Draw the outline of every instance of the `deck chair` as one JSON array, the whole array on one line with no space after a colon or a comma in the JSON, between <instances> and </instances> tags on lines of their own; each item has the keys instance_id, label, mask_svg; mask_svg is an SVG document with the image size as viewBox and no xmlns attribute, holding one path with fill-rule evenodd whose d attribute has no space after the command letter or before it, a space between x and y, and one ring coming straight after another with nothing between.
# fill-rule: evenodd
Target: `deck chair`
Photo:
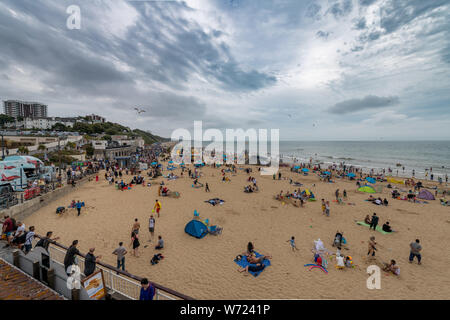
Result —
<instances>
[{"instance_id":1,"label":"deck chair","mask_svg":"<svg viewBox=\"0 0 450 320\"><path fill-rule=\"evenodd\" d=\"M212 226L208 228L208 233L214 235L220 235L222 232L223 228L216 226Z\"/></svg>"}]
</instances>

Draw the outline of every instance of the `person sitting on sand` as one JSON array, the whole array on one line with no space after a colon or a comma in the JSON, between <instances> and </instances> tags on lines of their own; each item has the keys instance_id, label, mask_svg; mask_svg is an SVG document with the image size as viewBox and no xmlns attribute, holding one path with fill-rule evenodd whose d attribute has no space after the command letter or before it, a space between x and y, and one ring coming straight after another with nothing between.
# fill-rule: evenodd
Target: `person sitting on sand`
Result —
<instances>
[{"instance_id":1,"label":"person sitting on sand","mask_svg":"<svg viewBox=\"0 0 450 320\"><path fill-rule=\"evenodd\" d=\"M391 233L389 232L394 232L389 224L389 222L385 222L387 223L383 224L382 229L383 231L387 232Z\"/></svg>"},{"instance_id":2,"label":"person sitting on sand","mask_svg":"<svg viewBox=\"0 0 450 320\"><path fill-rule=\"evenodd\" d=\"M254 246L252 242L248 242L247 248L247 252L245 253L249 254L252 254L254 251Z\"/></svg>"},{"instance_id":3,"label":"person sitting on sand","mask_svg":"<svg viewBox=\"0 0 450 320\"><path fill-rule=\"evenodd\" d=\"M340 247L341 247L343 236L343 232L338 231L337 230L334 238L334 241L332 245L333 247L335 246L339 248Z\"/></svg>"},{"instance_id":4,"label":"person sitting on sand","mask_svg":"<svg viewBox=\"0 0 450 320\"><path fill-rule=\"evenodd\" d=\"M384 264L383 270L387 272L392 272L394 275L399 276L400 274L400 267L396 265L396 261L395 260L391 260L389 264L385 263Z\"/></svg>"},{"instance_id":5,"label":"person sitting on sand","mask_svg":"<svg viewBox=\"0 0 450 320\"><path fill-rule=\"evenodd\" d=\"M384 197L383 204L384 206L388 206L388 200L385 198Z\"/></svg>"},{"instance_id":6,"label":"person sitting on sand","mask_svg":"<svg viewBox=\"0 0 450 320\"><path fill-rule=\"evenodd\" d=\"M369 215L366 215L365 219L364 220L365 223L370 225L371 223L371 219Z\"/></svg>"}]
</instances>

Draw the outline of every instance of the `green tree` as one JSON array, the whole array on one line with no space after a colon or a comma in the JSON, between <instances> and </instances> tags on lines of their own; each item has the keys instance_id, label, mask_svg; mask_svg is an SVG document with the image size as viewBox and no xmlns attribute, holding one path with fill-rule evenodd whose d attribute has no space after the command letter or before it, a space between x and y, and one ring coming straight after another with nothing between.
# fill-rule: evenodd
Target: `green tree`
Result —
<instances>
[{"instance_id":1,"label":"green tree","mask_svg":"<svg viewBox=\"0 0 450 320\"><path fill-rule=\"evenodd\" d=\"M46 150L46 148L44 144L40 144L38 147L38 150L42 151Z\"/></svg>"},{"instance_id":2,"label":"green tree","mask_svg":"<svg viewBox=\"0 0 450 320\"><path fill-rule=\"evenodd\" d=\"M87 156L92 157L94 153L94 149L92 145L93 144L89 144L85 146L86 154Z\"/></svg>"},{"instance_id":3,"label":"green tree","mask_svg":"<svg viewBox=\"0 0 450 320\"><path fill-rule=\"evenodd\" d=\"M59 131L67 131L67 127L64 124L60 123L56 123L56 124L52 126L52 130Z\"/></svg>"},{"instance_id":4,"label":"green tree","mask_svg":"<svg viewBox=\"0 0 450 320\"><path fill-rule=\"evenodd\" d=\"M4 114L0 114L0 126L2 127L7 123L15 122L15 118Z\"/></svg>"},{"instance_id":5,"label":"green tree","mask_svg":"<svg viewBox=\"0 0 450 320\"><path fill-rule=\"evenodd\" d=\"M18 152L21 154L26 154L26 156L29 152L29 149L28 148L24 146L20 146L18 149Z\"/></svg>"}]
</instances>

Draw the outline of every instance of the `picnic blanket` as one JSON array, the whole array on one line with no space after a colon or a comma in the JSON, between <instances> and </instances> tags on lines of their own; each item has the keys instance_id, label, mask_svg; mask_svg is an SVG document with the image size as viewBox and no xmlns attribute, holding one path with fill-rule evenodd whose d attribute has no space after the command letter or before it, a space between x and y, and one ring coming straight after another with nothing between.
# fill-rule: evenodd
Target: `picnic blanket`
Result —
<instances>
[{"instance_id":1,"label":"picnic blanket","mask_svg":"<svg viewBox=\"0 0 450 320\"><path fill-rule=\"evenodd\" d=\"M242 256L242 259L238 261L238 260L235 259L234 262L244 269L247 265L251 265L256 266L255 264L251 264L247 261L247 257L246 256ZM249 273L256 277L263 271L265 270L264 268L262 271L256 272L249 271ZM270 260L265 259L262 263L267 267L271 265ZM262 255L255 251L254 252L257 258L262 256Z\"/></svg>"},{"instance_id":2,"label":"picnic blanket","mask_svg":"<svg viewBox=\"0 0 450 320\"><path fill-rule=\"evenodd\" d=\"M382 226L381 228L378 224L376 227L376 231L377 231L383 234L390 234L393 232L386 232L382 230ZM370 225L362 221L357 221L356 223L359 225L366 226L366 227L370 227Z\"/></svg>"}]
</instances>

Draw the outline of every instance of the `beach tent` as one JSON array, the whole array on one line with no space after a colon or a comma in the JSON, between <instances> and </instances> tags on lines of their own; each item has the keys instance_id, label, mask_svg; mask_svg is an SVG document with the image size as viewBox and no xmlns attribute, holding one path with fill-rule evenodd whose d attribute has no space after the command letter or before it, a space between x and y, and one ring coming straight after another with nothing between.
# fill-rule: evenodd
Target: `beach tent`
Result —
<instances>
[{"instance_id":1,"label":"beach tent","mask_svg":"<svg viewBox=\"0 0 450 320\"><path fill-rule=\"evenodd\" d=\"M175 163L171 160L167 163L171 164Z\"/></svg>"},{"instance_id":2,"label":"beach tent","mask_svg":"<svg viewBox=\"0 0 450 320\"><path fill-rule=\"evenodd\" d=\"M357 190L361 192L372 193L376 193L375 189L373 187L369 186L366 185L366 186L361 187Z\"/></svg>"},{"instance_id":3,"label":"beach tent","mask_svg":"<svg viewBox=\"0 0 450 320\"><path fill-rule=\"evenodd\" d=\"M419 193L418 198L420 199L431 200L435 200L435 198L433 194L429 191L425 189L422 189Z\"/></svg>"},{"instance_id":4,"label":"beach tent","mask_svg":"<svg viewBox=\"0 0 450 320\"><path fill-rule=\"evenodd\" d=\"M353 173L348 173L347 176L350 177L354 177L357 176Z\"/></svg>"},{"instance_id":5,"label":"beach tent","mask_svg":"<svg viewBox=\"0 0 450 320\"><path fill-rule=\"evenodd\" d=\"M300 171L305 172L309 172L309 169L305 168L304 168Z\"/></svg>"},{"instance_id":6,"label":"beach tent","mask_svg":"<svg viewBox=\"0 0 450 320\"><path fill-rule=\"evenodd\" d=\"M296 170L300 169L300 166L294 166L295 171Z\"/></svg>"},{"instance_id":7,"label":"beach tent","mask_svg":"<svg viewBox=\"0 0 450 320\"><path fill-rule=\"evenodd\" d=\"M327 175L331 175L331 172L327 171L325 171L324 174Z\"/></svg>"},{"instance_id":8,"label":"beach tent","mask_svg":"<svg viewBox=\"0 0 450 320\"><path fill-rule=\"evenodd\" d=\"M197 220L191 220L185 227L185 232L192 236L200 239L204 237L208 232L207 226L202 222Z\"/></svg>"},{"instance_id":9,"label":"beach tent","mask_svg":"<svg viewBox=\"0 0 450 320\"><path fill-rule=\"evenodd\" d=\"M376 182L376 180L370 177L366 177L365 180L370 183L373 184L377 183Z\"/></svg>"}]
</instances>

